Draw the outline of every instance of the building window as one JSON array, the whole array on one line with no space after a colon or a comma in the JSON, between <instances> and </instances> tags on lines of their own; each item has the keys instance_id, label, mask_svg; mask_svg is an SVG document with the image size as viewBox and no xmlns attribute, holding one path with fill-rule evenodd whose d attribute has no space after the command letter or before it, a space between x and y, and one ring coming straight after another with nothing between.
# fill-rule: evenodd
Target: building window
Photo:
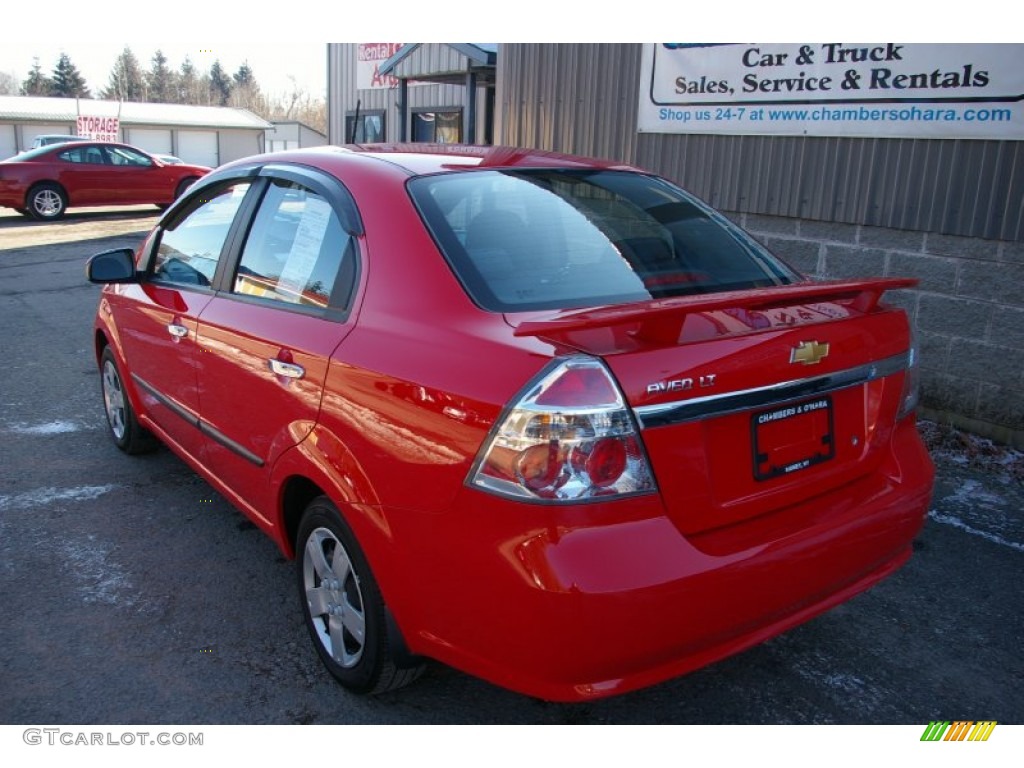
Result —
<instances>
[{"instance_id":1,"label":"building window","mask_svg":"<svg viewBox=\"0 0 1024 768\"><path fill-rule=\"evenodd\" d=\"M360 113L357 118L355 112L346 115L344 143L376 143L385 141L385 116L383 112L376 112ZM353 129L355 134L353 139Z\"/></svg>"},{"instance_id":2,"label":"building window","mask_svg":"<svg viewBox=\"0 0 1024 768\"><path fill-rule=\"evenodd\" d=\"M414 142L446 143L460 143L462 139L462 109L450 111L415 111L412 116L412 137Z\"/></svg>"}]
</instances>

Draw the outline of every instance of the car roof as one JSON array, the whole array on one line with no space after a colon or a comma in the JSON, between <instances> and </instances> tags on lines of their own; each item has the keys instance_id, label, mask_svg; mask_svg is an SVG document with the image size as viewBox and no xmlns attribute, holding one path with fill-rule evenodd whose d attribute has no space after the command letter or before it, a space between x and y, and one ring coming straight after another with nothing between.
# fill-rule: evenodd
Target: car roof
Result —
<instances>
[{"instance_id":1,"label":"car roof","mask_svg":"<svg viewBox=\"0 0 1024 768\"><path fill-rule=\"evenodd\" d=\"M638 170L620 162L578 156L536 149L497 145L493 146L437 144L369 144L365 145L347 145L349 149L399 165L416 174L431 173L464 168L506 168L547 167L591 169L595 170L612 168Z\"/></svg>"},{"instance_id":2,"label":"car roof","mask_svg":"<svg viewBox=\"0 0 1024 768\"><path fill-rule=\"evenodd\" d=\"M375 160L414 176L462 170L489 168L569 168L599 170L613 169L643 172L638 168L619 162L526 148L505 146L408 143L393 143L315 147L267 154L253 158L245 158L225 166L251 165L255 161L263 165L277 161L298 163L330 170L346 164L346 159Z\"/></svg>"}]
</instances>

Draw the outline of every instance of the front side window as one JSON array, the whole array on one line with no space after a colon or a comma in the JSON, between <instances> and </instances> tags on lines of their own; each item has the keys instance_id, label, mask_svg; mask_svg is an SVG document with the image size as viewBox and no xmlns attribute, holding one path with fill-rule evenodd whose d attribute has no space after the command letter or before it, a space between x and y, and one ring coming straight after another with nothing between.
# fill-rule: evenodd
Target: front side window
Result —
<instances>
[{"instance_id":1,"label":"front side window","mask_svg":"<svg viewBox=\"0 0 1024 768\"><path fill-rule=\"evenodd\" d=\"M125 166L144 167L152 165L152 161L146 156L138 152L126 147L106 147L110 164L117 166Z\"/></svg>"},{"instance_id":2,"label":"front side window","mask_svg":"<svg viewBox=\"0 0 1024 768\"><path fill-rule=\"evenodd\" d=\"M181 218L171 222L161 235L152 274L154 280L178 284L206 287L212 283L231 225L250 184L243 182L203 194L201 203Z\"/></svg>"},{"instance_id":3,"label":"front side window","mask_svg":"<svg viewBox=\"0 0 1024 768\"><path fill-rule=\"evenodd\" d=\"M726 219L681 190L657 178L629 171L523 170L480 170L416 178L409 183L410 191L433 236L467 290L479 305L496 312L593 306L775 285L794 281L799 277Z\"/></svg>"},{"instance_id":4,"label":"front side window","mask_svg":"<svg viewBox=\"0 0 1024 768\"><path fill-rule=\"evenodd\" d=\"M303 306L324 308L328 306L342 264L352 258L352 243L328 201L314 191L290 181L275 179L270 184L264 196L245 243L233 287L234 293Z\"/></svg>"}]
</instances>

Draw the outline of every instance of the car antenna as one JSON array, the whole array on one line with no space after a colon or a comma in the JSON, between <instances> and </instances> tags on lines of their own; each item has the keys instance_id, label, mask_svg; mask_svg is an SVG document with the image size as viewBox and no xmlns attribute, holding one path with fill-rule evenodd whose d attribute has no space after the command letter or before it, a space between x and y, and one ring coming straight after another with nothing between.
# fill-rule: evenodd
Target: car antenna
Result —
<instances>
[{"instance_id":1,"label":"car antenna","mask_svg":"<svg viewBox=\"0 0 1024 768\"><path fill-rule=\"evenodd\" d=\"M350 143L355 144L360 112L361 100L357 100L354 119L353 119L351 139Z\"/></svg>"}]
</instances>

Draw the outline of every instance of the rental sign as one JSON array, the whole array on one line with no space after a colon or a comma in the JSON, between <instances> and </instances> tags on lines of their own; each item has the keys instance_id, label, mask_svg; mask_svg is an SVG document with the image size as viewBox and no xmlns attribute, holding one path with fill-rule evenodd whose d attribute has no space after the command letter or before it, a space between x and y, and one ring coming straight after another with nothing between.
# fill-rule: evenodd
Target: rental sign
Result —
<instances>
[{"instance_id":1,"label":"rental sign","mask_svg":"<svg viewBox=\"0 0 1024 768\"><path fill-rule=\"evenodd\" d=\"M641 73L639 132L675 133L1003 139L1024 139L1024 44L791 43L704 44L664 43L644 45Z\"/></svg>"},{"instance_id":2,"label":"rental sign","mask_svg":"<svg viewBox=\"0 0 1024 768\"><path fill-rule=\"evenodd\" d=\"M120 142L119 125L119 118L112 117L78 116L77 121L76 135L96 141L113 142Z\"/></svg>"}]
</instances>

